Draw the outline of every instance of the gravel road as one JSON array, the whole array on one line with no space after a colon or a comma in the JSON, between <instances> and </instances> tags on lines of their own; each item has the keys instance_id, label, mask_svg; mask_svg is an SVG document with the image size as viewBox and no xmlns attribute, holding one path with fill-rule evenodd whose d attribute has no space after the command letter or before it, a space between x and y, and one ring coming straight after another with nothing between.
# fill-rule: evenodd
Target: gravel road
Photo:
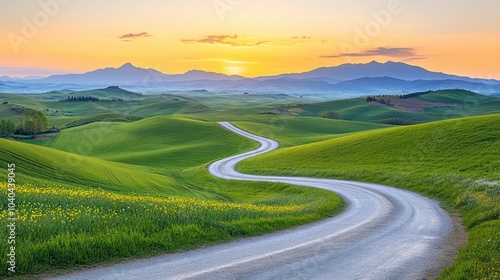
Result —
<instances>
[{"instance_id":1,"label":"gravel road","mask_svg":"<svg viewBox=\"0 0 500 280\"><path fill-rule=\"evenodd\" d=\"M311 224L263 236L244 239L221 245L185 252L132 261L110 266L89 269L51 279L218 279L411 279L425 279L433 265L442 255L445 242L452 229L452 223L447 213L440 208L437 202L414 193L382 185L335 180L295 177L257 176L238 173L233 167L240 161L276 149L280 145L275 141L257 136L239 129L228 123L223 122L219 124L238 134L258 142L262 145L256 150L217 161L208 167L208 171L215 176L231 180L239 180L281 182L330 190L342 196L348 204L347 209L339 215Z\"/></svg>"}]
</instances>

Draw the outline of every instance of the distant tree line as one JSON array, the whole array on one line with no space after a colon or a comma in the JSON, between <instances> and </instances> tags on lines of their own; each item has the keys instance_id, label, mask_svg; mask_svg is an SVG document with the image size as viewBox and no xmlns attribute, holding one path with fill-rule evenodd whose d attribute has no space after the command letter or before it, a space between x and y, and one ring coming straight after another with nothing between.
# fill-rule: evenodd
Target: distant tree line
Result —
<instances>
[{"instance_id":1,"label":"distant tree line","mask_svg":"<svg viewBox=\"0 0 500 280\"><path fill-rule=\"evenodd\" d=\"M366 102L381 102L381 100L385 100L382 98L391 97L403 99L406 99L420 96L426 94L432 93L436 91L429 90L429 91L420 92L416 92L404 95L380 95L370 96L366 97Z\"/></svg>"},{"instance_id":2,"label":"distant tree line","mask_svg":"<svg viewBox=\"0 0 500 280\"><path fill-rule=\"evenodd\" d=\"M116 102L114 101L120 102L124 101L122 98L105 100L99 100L99 98L98 97L88 96L68 96L67 98L63 99L62 99L59 101L66 102L92 102L103 101L107 101Z\"/></svg>"},{"instance_id":3,"label":"distant tree line","mask_svg":"<svg viewBox=\"0 0 500 280\"><path fill-rule=\"evenodd\" d=\"M99 101L99 98L90 96L69 96L65 99L60 100L63 101L68 101L72 102L76 101L83 102L95 101Z\"/></svg>"},{"instance_id":4,"label":"distant tree line","mask_svg":"<svg viewBox=\"0 0 500 280\"><path fill-rule=\"evenodd\" d=\"M417 92L404 95L403 95L399 98L405 99L409 98L416 97L426 94L432 93L436 91L428 90L430 91L421 92Z\"/></svg>"},{"instance_id":5,"label":"distant tree line","mask_svg":"<svg viewBox=\"0 0 500 280\"><path fill-rule=\"evenodd\" d=\"M403 98L403 95L378 95L374 96L370 96L366 97L366 101L369 102L379 102L383 99L385 103L385 99L384 98L392 97L397 98Z\"/></svg>"},{"instance_id":6,"label":"distant tree line","mask_svg":"<svg viewBox=\"0 0 500 280\"><path fill-rule=\"evenodd\" d=\"M377 102L384 105L391 106L392 106L390 99L386 99L384 98L391 97L397 97L401 98L401 96L397 95L379 95L377 96L370 96L366 97L366 101L369 102Z\"/></svg>"}]
</instances>

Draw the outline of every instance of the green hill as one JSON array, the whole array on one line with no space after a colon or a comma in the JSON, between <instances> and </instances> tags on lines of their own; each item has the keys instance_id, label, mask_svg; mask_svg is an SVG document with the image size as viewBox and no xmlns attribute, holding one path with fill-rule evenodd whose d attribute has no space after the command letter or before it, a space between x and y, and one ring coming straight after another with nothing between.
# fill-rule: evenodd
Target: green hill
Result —
<instances>
[{"instance_id":1,"label":"green hill","mask_svg":"<svg viewBox=\"0 0 500 280\"><path fill-rule=\"evenodd\" d=\"M378 97L379 102L367 102L366 98L358 98L343 100L339 100L309 104L300 104L296 106L286 107L287 112L294 111L303 116L322 116L329 111L334 111L338 113L341 119L356 121L395 124L413 124L446 119L478 115L500 113L500 98L492 96L487 96L463 90L441 90L406 99L400 99L399 96L395 97Z\"/></svg>"},{"instance_id":2,"label":"green hill","mask_svg":"<svg viewBox=\"0 0 500 280\"><path fill-rule=\"evenodd\" d=\"M283 149L245 161L237 167L244 172L286 175L314 176L346 179L387 184L416 191L440 200L452 209L458 209L469 232L467 246L460 250L457 261L443 273L443 279L493 279L500 271L500 263L498 259L500 251L500 163L500 114L442 121L406 127L399 127L360 133L331 140Z\"/></svg>"},{"instance_id":3,"label":"green hill","mask_svg":"<svg viewBox=\"0 0 500 280\"><path fill-rule=\"evenodd\" d=\"M381 172L404 171L410 173L445 173L459 176L479 178L483 176L487 176L493 179L500 179L500 158L497 153L500 149L500 136L500 115L494 115L436 122L408 127L398 127L362 133L322 142L284 149L243 163L242 166L252 166L261 171L281 169L285 168L290 171L295 171L313 169L317 172L329 172L333 174L347 174L357 170L367 170L375 172Z\"/></svg>"},{"instance_id":4,"label":"green hill","mask_svg":"<svg viewBox=\"0 0 500 280\"><path fill-rule=\"evenodd\" d=\"M80 91L70 91L66 90L54 91L37 95L38 98L59 100L61 99L65 99L68 97L76 97L78 96L93 97L105 100L117 99L130 100L139 99L145 96L140 93L132 92L121 88L117 86L108 86L110 87L99 89Z\"/></svg>"},{"instance_id":5,"label":"green hill","mask_svg":"<svg viewBox=\"0 0 500 280\"><path fill-rule=\"evenodd\" d=\"M224 129L215 123L200 121L178 116L161 116L144 119L131 123L95 123L62 131L52 147L56 149L86 155L117 162L154 167L160 172L172 173L174 170L203 165L215 159L224 157L255 146L253 142L243 139ZM87 142L96 144L88 147L82 144Z\"/></svg>"},{"instance_id":6,"label":"green hill","mask_svg":"<svg viewBox=\"0 0 500 280\"><path fill-rule=\"evenodd\" d=\"M160 195L180 195L184 196L191 195L198 197L200 192L184 188L173 179L169 177L149 172L144 168L97 159L73 154L48 148L2 139L0 139L0 156L3 163L15 163L17 167L16 172L16 177L19 183L33 182L42 185L46 183L67 185L84 188L99 188L126 193L148 193Z\"/></svg>"},{"instance_id":7,"label":"green hill","mask_svg":"<svg viewBox=\"0 0 500 280\"><path fill-rule=\"evenodd\" d=\"M264 136L278 141L282 147L292 146L320 141L339 137L348 134L363 131L390 127L385 125L369 123L321 118L307 117L299 117L266 115L262 115L258 117L250 118L246 121L238 121L232 122L237 126L252 133Z\"/></svg>"}]
</instances>

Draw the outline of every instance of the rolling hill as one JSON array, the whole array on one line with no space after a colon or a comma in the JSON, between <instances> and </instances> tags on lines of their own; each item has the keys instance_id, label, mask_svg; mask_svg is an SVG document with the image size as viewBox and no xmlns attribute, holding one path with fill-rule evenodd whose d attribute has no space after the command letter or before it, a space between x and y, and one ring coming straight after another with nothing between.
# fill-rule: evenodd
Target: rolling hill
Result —
<instances>
[{"instance_id":1,"label":"rolling hill","mask_svg":"<svg viewBox=\"0 0 500 280\"><path fill-rule=\"evenodd\" d=\"M500 148L500 114L456 119L404 127L399 127L360 133L335 139L283 149L242 162L238 167L241 171L264 174L323 177L380 183L411 190L437 199L452 211L460 211L464 223L468 231L467 245L461 249L455 262L441 274L441 279L494 279L500 270L498 259L500 251L500 159L498 155Z\"/></svg>"},{"instance_id":2,"label":"rolling hill","mask_svg":"<svg viewBox=\"0 0 500 280\"><path fill-rule=\"evenodd\" d=\"M329 111L336 111L339 115L340 119L355 121L394 124L413 124L439 120L469 116L500 113L500 98L492 96L487 96L464 90L440 90L405 99L403 100L411 103L409 107L401 106L398 103L402 101L399 97L380 97L378 101L385 100L390 100L392 104L381 104L378 102L367 102L365 98L360 98L314 103L308 104L304 103L288 107L285 112L294 111L303 116L322 116Z\"/></svg>"},{"instance_id":3,"label":"rolling hill","mask_svg":"<svg viewBox=\"0 0 500 280\"><path fill-rule=\"evenodd\" d=\"M242 149L247 149L256 145L250 141L240 138L225 130L215 123L195 120L179 116L159 116L128 123L95 123L64 130L60 134L52 147L56 149L86 155L117 162L146 166L157 168L157 172L172 174L173 172L186 168L203 165L215 159L236 153ZM82 143L91 142L92 146L83 145Z\"/></svg>"},{"instance_id":4,"label":"rolling hill","mask_svg":"<svg viewBox=\"0 0 500 280\"><path fill-rule=\"evenodd\" d=\"M149 193L163 196L167 194L174 195L190 195L199 196L199 192L184 188L173 179L169 177L148 172L145 168L116 163L37 146L8 140L0 139L0 154L3 162L15 163L17 167L16 173L19 184L24 183L36 183L40 185L47 183L67 185L82 188L99 188L124 193ZM87 145L92 145L88 142L81 142Z\"/></svg>"},{"instance_id":5,"label":"rolling hill","mask_svg":"<svg viewBox=\"0 0 500 280\"><path fill-rule=\"evenodd\" d=\"M334 178L336 174L348 174L362 170L375 173L389 173L394 171L412 173L439 173L470 178L480 178L484 177L496 180L500 180L500 161L497 156L497 152L500 148L500 129L500 115L483 116L450 120L405 127L398 127L360 133L331 140L283 149L242 163L242 168L263 172L270 172L274 170L303 173L325 174L330 173Z\"/></svg>"}]
</instances>

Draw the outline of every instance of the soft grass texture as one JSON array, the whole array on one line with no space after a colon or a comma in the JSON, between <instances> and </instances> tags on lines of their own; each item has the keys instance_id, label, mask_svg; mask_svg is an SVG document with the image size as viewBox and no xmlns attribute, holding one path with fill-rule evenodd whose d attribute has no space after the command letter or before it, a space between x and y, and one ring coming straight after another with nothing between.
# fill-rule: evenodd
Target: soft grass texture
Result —
<instances>
[{"instance_id":1,"label":"soft grass texture","mask_svg":"<svg viewBox=\"0 0 500 280\"><path fill-rule=\"evenodd\" d=\"M263 174L313 176L318 177L337 178L386 184L415 191L437 199L452 209L459 209L468 232L468 241L466 246L460 250L457 260L441 274L440 279L499 279L500 271L500 141L500 115L485 116L457 119L407 127L402 127L366 132L322 142L283 149L242 162L238 167L239 171Z\"/></svg>"},{"instance_id":2,"label":"soft grass texture","mask_svg":"<svg viewBox=\"0 0 500 280\"><path fill-rule=\"evenodd\" d=\"M288 147L330 139L352 133L363 131L390 127L386 125L340 120L322 118L306 117L274 116L265 115L258 118L251 118L247 121L237 121L232 123L249 132L273 139L279 142L282 147Z\"/></svg>"},{"instance_id":3,"label":"soft grass texture","mask_svg":"<svg viewBox=\"0 0 500 280\"><path fill-rule=\"evenodd\" d=\"M198 200L190 198L163 198L155 196L128 194L118 194L96 189L80 190L50 185L41 187L26 184L17 186L16 201L18 207L16 226L17 237L16 248L16 275L66 269L70 269L134 257L148 256L159 253L173 252L197 247L204 244L212 244L236 238L263 234L320 219L342 209L342 199L328 194L298 197L294 199L279 199L250 203L235 203L210 200ZM6 234L3 229L0 247L0 252L7 252ZM7 197L7 183L0 183L0 195ZM7 276L7 263L2 261L2 276ZM0 219L6 220L7 213L3 211L0 215ZM2 208L7 209L7 200L2 200Z\"/></svg>"},{"instance_id":4,"label":"soft grass texture","mask_svg":"<svg viewBox=\"0 0 500 280\"><path fill-rule=\"evenodd\" d=\"M238 136L215 123L196 120L180 116L158 116L130 123L95 123L62 131L52 147L60 150L117 162L152 167L157 172L173 175L177 170L197 166L204 165L212 160L235 154L242 150L248 150L258 146L255 142Z\"/></svg>"},{"instance_id":5,"label":"soft grass texture","mask_svg":"<svg viewBox=\"0 0 500 280\"><path fill-rule=\"evenodd\" d=\"M95 115L88 117L86 117L76 120L70 122L65 125L65 128L68 128L80 126L92 123L99 122L132 122L143 119L143 117L139 117L135 116L120 114L97 114L99 115Z\"/></svg>"},{"instance_id":6,"label":"soft grass texture","mask_svg":"<svg viewBox=\"0 0 500 280\"><path fill-rule=\"evenodd\" d=\"M129 258L149 256L223 242L236 238L261 234L319 220L336 213L343 208L343 201L331 192L276 183L228 181L216 178L207 173L206 166L208 162L257 147L256 143L227 131L217 124L181 117L155 117L131 123L95 123L66 130L59 137L64 145L74 153L0 139L0 162L5 166L12 162L16 164L16 178L18 185L16 196L19 213L23 218L18 229L18 267L23 275L118 261ZM185 202L192 206L178 215L173 215L175 206ZM222 205L223 212L205 205ZM0 195L6 196L6 186L2 185ZM1 240L5 240L7 231L1 231ZM1 252L6 251L6 242L2 242ZM0 183L7 181L3 172ZM261 209L276 209L270 212Z\"/></svg>"}]
</instances>

